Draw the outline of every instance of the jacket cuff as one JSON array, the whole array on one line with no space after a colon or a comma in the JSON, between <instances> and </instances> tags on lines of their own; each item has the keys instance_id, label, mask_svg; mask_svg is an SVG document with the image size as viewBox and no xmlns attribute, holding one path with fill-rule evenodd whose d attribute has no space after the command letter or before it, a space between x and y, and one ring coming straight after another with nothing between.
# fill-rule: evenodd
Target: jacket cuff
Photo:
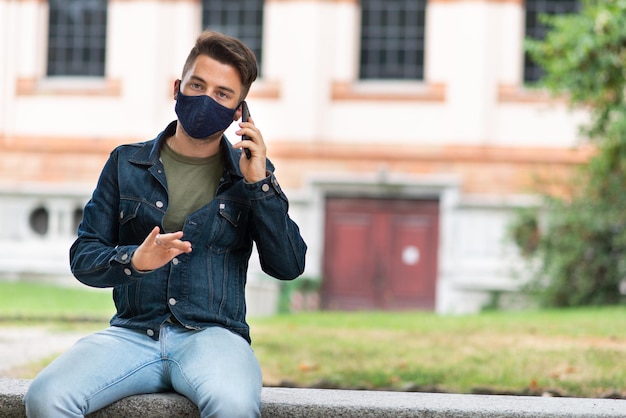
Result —
<instances>
[{"instance_id":1,"label":"jacket cuff","mask_svg":"<svg viewBox=\"0 0 626 418\"><path fill-rule=\"evenodd\" d=\"M254 193L259 197L267 194L273 191L278 195L282 195L282 190L274 174L268 171L267 172L267 177L264 179L257 182L251 183L245 182L245 185L248 190Z\"/></svg>"},{"instance_id":2,"label":"jacket cuff","mask_svg":"<svg viewBox=\"0 0 626 418\"><path fill-rule=\"evenodd\" d=\"M125 276L131 278L143 275L151 272L154 270L144 271L138 270L133 266L132 262L132 258L137 247L122 246L124 247L118 247L116 253L113 257L111 261L119 263Z\"/></svg>"}]
</instances>

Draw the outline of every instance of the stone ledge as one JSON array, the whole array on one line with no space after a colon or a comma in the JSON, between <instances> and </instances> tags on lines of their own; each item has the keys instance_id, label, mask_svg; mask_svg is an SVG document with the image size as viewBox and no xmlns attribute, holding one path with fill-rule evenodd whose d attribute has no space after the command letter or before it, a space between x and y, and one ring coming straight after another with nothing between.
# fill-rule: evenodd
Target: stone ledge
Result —
<instances>
[{"instance_id":1,"label":"stone ledge","mask_svg":"<svg viewBox=\"0 0 626 418\"><path fill-rule=\"evenodd\" d=\"M478 395L338 390L281 388L266 387L262 393L262 416L266 418L319 418L332 416L348 418L388 417L401 418L405 417L420 418L609 418L626 417L626 400L490 395ZM168 393L135 396L123 399L89 416L91 418L152 418L199 417L198 411L192 403L180 395ZM25 418L22 400L31 380L0 379L0 418Z\"/></svg>"}]
</instances>

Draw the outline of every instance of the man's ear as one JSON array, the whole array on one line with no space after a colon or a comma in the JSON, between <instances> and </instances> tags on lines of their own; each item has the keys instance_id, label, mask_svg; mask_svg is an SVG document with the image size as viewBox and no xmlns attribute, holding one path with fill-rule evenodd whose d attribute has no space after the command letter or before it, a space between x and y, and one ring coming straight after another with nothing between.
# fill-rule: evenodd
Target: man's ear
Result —
<instances>
[{"instance_id":1,"label":"man's ear","mask_svg":"<svg viewBox=\"0 0 626 418\"><path fill-rule=\"evenodd\" d=\"M233 117L233 121L235 121L239 120L242 116L242 105L241 102L238 106L236 111Z\"/></svg>"},{"instance_id":2,"label":"man's ear","mask_svg":"<svg viewBox=\"0 0 626 418\"><path fill-rule=\"evenodd\" d=\"M174 82L173 91L173 96L174 100L177 100L177 95L180 90L181 81L180 79L176 79Z\"/></svg>"}]
</instances>

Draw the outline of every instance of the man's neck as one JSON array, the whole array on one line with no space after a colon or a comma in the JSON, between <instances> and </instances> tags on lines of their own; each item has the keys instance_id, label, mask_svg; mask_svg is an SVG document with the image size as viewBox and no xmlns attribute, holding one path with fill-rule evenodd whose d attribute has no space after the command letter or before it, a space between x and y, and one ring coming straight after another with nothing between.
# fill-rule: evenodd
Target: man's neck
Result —
<instances>
[{"instance_id":1,"label":"man's neck","mask_svg":"<svg viewBox=\"0 0 626 418\"><path fill-rule=\"evenodd\" d=\"M194 157L201 158L213 156L219 152L222 133L217 134L207 139L196 139L190 137L178 126L175 134L166 140L169 147L177 153L189 157Z\"/></svg>"}]
</instances>

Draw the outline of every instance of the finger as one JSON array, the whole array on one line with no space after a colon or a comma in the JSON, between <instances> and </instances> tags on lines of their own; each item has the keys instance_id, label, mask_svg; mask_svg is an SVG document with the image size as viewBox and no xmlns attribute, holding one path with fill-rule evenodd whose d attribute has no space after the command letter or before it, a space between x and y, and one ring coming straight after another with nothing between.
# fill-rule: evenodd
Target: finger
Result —
<instances>
[{"instance_id":1,"label":"finger","mask_svg":"<svg viewBox=\"0 0 626 418\"><path fill-rule=\"evenodd\" d=\"M160 237L161 242L166 242L168 243L180 238L184 235L182 231L176 231L178 232L168 233L163 233L159 234L159 239Z\"/></svg>"},{"instance_id":2,"label":"finger","mask_svg":"<svg viewBox=\"0 0 626 418\"><path fill-rule=\"evenodd\" d=\"M191 250L191 243L188 241L177 240L179 239L171 241L168 245L168 248L176 250L180 252L190 252Z\"/></svg>"},{"instance_id":3,"label":"finger","mask_svg":"<svg viewBox=\"0 0 626 418\"><path fill-rule=\"evenodd\" d=\"M151 243L155 245L158 245L157 239L158 240L160 236L159 231L160 233L160 228L156 225L151 231L146 239L147 244Z\"/></svg>"},{"instance_id":4,"label":"finger","mask_svg":"<svg viewBox=\"0 0 626 418\"><path fill-rule=\"evenodd\" d=\"M159 234L155 236L155 244L160 247L167 250L174 249L183 252L189 252L191 249L191 243L187 241L183 241L180 239L183 235L182 230L174 233Z\"/></svg>"},{"instance_id":5,"label":"finger","mask_svg":"<svg viewBox=\"0 0 626 418\"><path fill-rule=\"evenodd\" d=\"M253 155L255 155L255 148L254 143L251 142L253 141L245 140L247 141L243 141L239 142L235 148L240 148L243 150L247 149ZM242 152L242 156L246 155Z\"/></svg>"},{"instance_id":6,"label":"finger","mask_svg":"<svg viewBox=\"0 0 626 418\"><path fill-rule=\"evenodd\" d=\"M253 129L246 127L242 127L242 128L235 132L235 134L243 138L245 135L248 139L247 140L251 142L256 142L258 139L257 131Z\"/></svg>"},{"instance_id":7,"label":"finger","mask_svg":"<svg viewBox=\"0 0 626 418\"><path fill-rule=\"evenodd\" d=\"M164 245L162 239L161 240L162 235L157 231L157 233L154 237L154 241L157 246L162 246Z\"/></svg>"}]
</instances>

